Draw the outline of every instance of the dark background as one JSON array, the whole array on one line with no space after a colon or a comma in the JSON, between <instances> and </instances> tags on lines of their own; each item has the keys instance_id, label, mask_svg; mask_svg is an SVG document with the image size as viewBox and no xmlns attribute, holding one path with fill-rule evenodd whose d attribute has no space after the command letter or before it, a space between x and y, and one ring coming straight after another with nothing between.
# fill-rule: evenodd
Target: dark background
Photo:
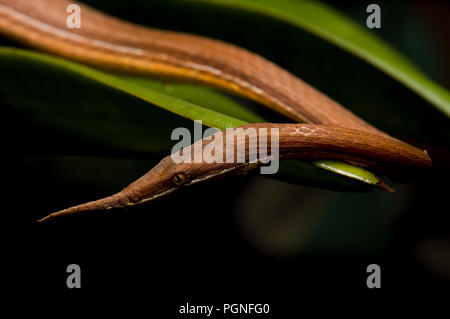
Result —
<instances>
[{"instance_id":1,"label":"dark background","mask_svg":"<svg viewBox=\"0 0 450 319\"><path fill-rule=\"evenodd\" d=\"M429 126L448 127L448 121L424 101L377 70L324 42L276 21L226 11L213 17L207 14L214 8L189 6L176 10L169 4L161 2L91 0L85 2L111 13L150 26L213 36L248 47L287 68L379 127L397 136L428 149L436 167L430 175L414 183L394 186L397 191L391 195L378 189L368 193L344 193L292 185L256 176L234 177L194 187L142 206L68 217L40 224L35 221L50 212L114 193L150 169L158 157L142 154L132 154L108 147L41 125L2 102L3 121L0 132L3 137L2 173L2 208L6 278L21 298L29 293L34 299L74 301L106 299L110 310L123 305L115 299L136 301L132 309L149 308L148 314L159 312L174 318L179 307L187 302L203 305L229 303L270 303L273 319L293 312L299 314L314 301L327 305L328 299L347 298L349 308L356 299L369 303L384 296L438 293L448 295L450 275L450 240L447 201L449 170L448 141ZM448 21L449 5L443 2L380 2L382 9L382 29L375 31L412 60L433 79L448 88L450 82ZM364 26L368 2L349 1L344 5L337 1L331 3ZM66 266L73 263L80 264L82 272L82 290L66 288ZM382 273L381 290L371 290L366 287L366 266L379 263ZM264 37L276 42L270 47L262 45ZM403 121L411 120L412 129L405 128ZM298 35L302 41L291 42ZM328 310L324 305L315 311Z\"/></svg>"}]
</instances>

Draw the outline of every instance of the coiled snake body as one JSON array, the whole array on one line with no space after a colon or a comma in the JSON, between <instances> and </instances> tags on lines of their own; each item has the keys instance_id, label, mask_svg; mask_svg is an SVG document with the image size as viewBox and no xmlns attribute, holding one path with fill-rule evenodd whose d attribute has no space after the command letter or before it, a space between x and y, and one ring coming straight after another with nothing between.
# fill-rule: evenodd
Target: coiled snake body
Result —
<instances>
[{"instance_id":1,"label":"coiled snake body","mask_svg":"<svg viewBox=\"0 0 450 319\"><path fill-rule=\"evenodd\" d=\"M206 83L254 100L276 111L297 122L304 122L309 124L253 124L245 127L279 128L279 145L280 159L293 158L323 159L328 158L345 160L374 167L387 173L395 171L409 173L431 168L431 160L425 152L389 136L373 127L331 99L280 67L261 57L241 48L219 41L193 35L145 28L109 16L81 4L82 28L70 29L66 27L67 7L75 1L57 0L0 0L0 33L31 47L93 66L146 75L161 75ZM85 211L111 208L137 204L168 194L183 186L226 174L243 166L235 163L175 163L169 155L141 178L113 196L77 206L54 213L45 218Z\"/></svg>"}]
</instances>

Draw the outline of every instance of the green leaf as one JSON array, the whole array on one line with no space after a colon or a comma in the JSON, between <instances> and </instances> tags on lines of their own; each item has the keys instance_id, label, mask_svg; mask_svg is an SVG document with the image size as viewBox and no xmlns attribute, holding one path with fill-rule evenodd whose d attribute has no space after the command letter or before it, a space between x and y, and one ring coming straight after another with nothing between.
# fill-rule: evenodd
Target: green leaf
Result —
<instances>
[{"instance_id":1,"label":"green leaf","mask_svg":"<svg viewBox=\"0 0 450 319\"><path fill-rule=\"evenodd\" d=\"M163 84L152 80L111 74L96 70L80 64L44 54L12 48L2 47L0 51L0 63L3 75L0 84L1 94L8 104L37 121L110 146L131 151L160 153L170 151L171 143L168 138L172 129L179 126L190 127L185 119L202 120L204 125L221 129L243 125L248 122L232 116L239 116L256 122L261 119L231 99L210 89L192 85L180 84ZM297 161L287 161L275 177L292 182L327 188L346 190L361 190L365 187L356 181L318 168L310 164ZM375 186L380 180L362 168L352 167L353 175L360 175L357 179ZM167 94L167 90L171 93L209 106L210 108L200 106Z\"/></svg>"},{"instance_id":2,"label":"green leaf","mask_svg":"<svg viewBox=\"0 0 450 319\"><path fill-rule=\"evenodd\" d=\"M188 2L199 3L205 3L263 14L283 21L304 29L350 52L378 68L414 91L432 104L445 114L450 117L450 92L432 81L419 70L413 63L371 32L363 29L350 19L338 11L327 5L318 1L262 0L188 0Z\"/></svg>"},{"instance_id":3,"label":"green leaf","mask_svg":"<svg viewBox=\"0 0 450 319\"><path fill-rule=\"evenodd\" d=\"M165 153L171 148L169 137L174 127L190 127L192 122L185 119L202 119L206 125L224 128L246 124L247 122L182 100L145 87L140 79L124 78L98 71L89 67L53 56L25 50L3 47L0 51L0 61L2 72L0 89L3 101L29 118L43 125L54 127L62 131L86 138L107 146L136 152ZM231 99L202 87L193 87L198 94L197 98L204 96L210 98L214 105L224 108L223 103L228 107L233 103ZM235 104L229 110L238 114L239 105ZM219 95L220 99L213 99L215 94Z\"/></svg>"},{"instance_id":4,"label":"green leaf","mask_svg":"<svg viewBox=\"0 0 450 319\"><path fill-rule=\"evenodd\" d=\"M370 184L374 179L375 181L376 177L372 172L366 171L362 175L360 170L355 170L356 167L347 163L339 161L333 160L319 160L321 161L315 160L317 161L313 161L314 164L324 169L338 173L342 175L354 178Z\"/></svg>"},{"instance_id":5,"label":"green leaf","mask_svg":"<svg viewBox=\"0 0 450 319\"><path fill-rule=\"evenodd\" d=\"M163 93L197 105L211 105L209 108L226 115L251 123L265 122L266 120L252 112L226 95L221 94L214 90L202 86L184 83L169 83L159 82L145 78L132 77L124 75L119 75L122 79L129 81L147 88L151 90L155 90Z\"/></svg>"}]
</instances>

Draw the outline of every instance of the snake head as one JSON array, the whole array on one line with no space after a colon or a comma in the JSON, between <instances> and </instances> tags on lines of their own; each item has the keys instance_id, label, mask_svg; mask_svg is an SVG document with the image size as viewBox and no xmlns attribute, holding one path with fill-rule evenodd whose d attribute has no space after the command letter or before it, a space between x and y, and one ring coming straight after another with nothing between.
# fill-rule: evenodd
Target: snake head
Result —
<instances>
[{"instance_id":1,"label":"snake head","mask_svg":"<svg viewBox=\"0 0 450 319\"><path fill-rule=\"evenodd\" d=\"M231 163L208 163L182 162L178 163L173 160L172 156L167 156L143 176L128 186L118 193L108 197L65 209L51 214L38 221L44 221L59 216L72 214L89 211L110 209L136 205L150 201L167 195L187 186L203 181L221 176L234 171L239 172L242 168L249 169L248 164L241 166Z\"/></svg>"},{"instance_id":2,"label":"snake head","mask_svg":"<svg viewBox=\"0 0 450 319\"><path fill-rule=\"evenodd\" d=\"M245 172L258 166L245 163L239 166L233 163L207 163L183 162L179 163L175 162L171 156L167 156L158 164L147 173L124 189L122 192L125 193L129 201L128 205L140 204L167 195L185 187L211 179L217 178L234 173Z\"/></svg>"}]
</instances>

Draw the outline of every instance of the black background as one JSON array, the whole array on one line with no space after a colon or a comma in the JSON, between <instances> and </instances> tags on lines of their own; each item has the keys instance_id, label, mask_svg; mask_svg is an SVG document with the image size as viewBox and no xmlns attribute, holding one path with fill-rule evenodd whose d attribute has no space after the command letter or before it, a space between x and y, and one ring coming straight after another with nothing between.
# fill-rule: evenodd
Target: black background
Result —
<instances>
[{"instance_id":1,"label":"black background","mask_svg":"<svg viewBox=\"0 0 450 319\"><path fill-rule=\"evenodd\" d=\"M224 303L267 303L271 305L271 318L285 317L288 313L302 314L303 309L319 302L316 312L325 311L329 299L345 298L340 307L345 309L361 302L369 304L386 294L395 298L410 293L423 295L431 292L448 295L448 259L450 254L446 181L449 177L448 148L440 146L430 152L436 159L434 172L425 178L409 185L396 185L399 192L386 195L378 190L368 194L340 194L350 206L335 207L333 214L343 214L345 227L333 235L339 238L356 236L351 240L358 242L357 224L345 219L345 213L356 198L366 197L368 205L380 205L378 211L384 211L385 196L402 196L396 216L375 248L356 245L357 249L343 249L345 242L337 249L327 241L312 248L279 253L262 248L247 236L238 215L243 194L256 184L266 183L267 187L279 187L279 182L269 182L258 176L234 177L194 187L142 206L68 217L40 224L35 221L50 212L113 193L150 169L155 159L119 152L35 123L6 107L3 113L3 121L0 133L3 137L2 173L2 233L6 235L3 244L5 254L2 263L7 266L6 281L12 283L15 297L22 298L29 293L32 299L43 299L42 307L50 306L54 302L62 300L76 308L82 300L106 300L110 311L122 305L118 300L136 302L132 309L145 308L148 314L161 313L168 317L175 317L180 306L186 303L220 306ZM366 285L366 267L374 262L382 268L382 290L369 290ZM66 266L73 263L80 265L82 273L82 289L69 290L66 286ZM295 206L300 196L334 196L334 192L297 186L297 191L284 198ZM254 203L268 194L254 195L247 200ZM366 214L356 204L352 216ZM429 247L431 252L422 258L420 247ZM355 10L356 4L342 6L342 10ZM132 9L122 11L125 18ZM103 1L93 2L100 7ZM82 155L72 150L83 150Z\"/></svg>"}]
</instances>

